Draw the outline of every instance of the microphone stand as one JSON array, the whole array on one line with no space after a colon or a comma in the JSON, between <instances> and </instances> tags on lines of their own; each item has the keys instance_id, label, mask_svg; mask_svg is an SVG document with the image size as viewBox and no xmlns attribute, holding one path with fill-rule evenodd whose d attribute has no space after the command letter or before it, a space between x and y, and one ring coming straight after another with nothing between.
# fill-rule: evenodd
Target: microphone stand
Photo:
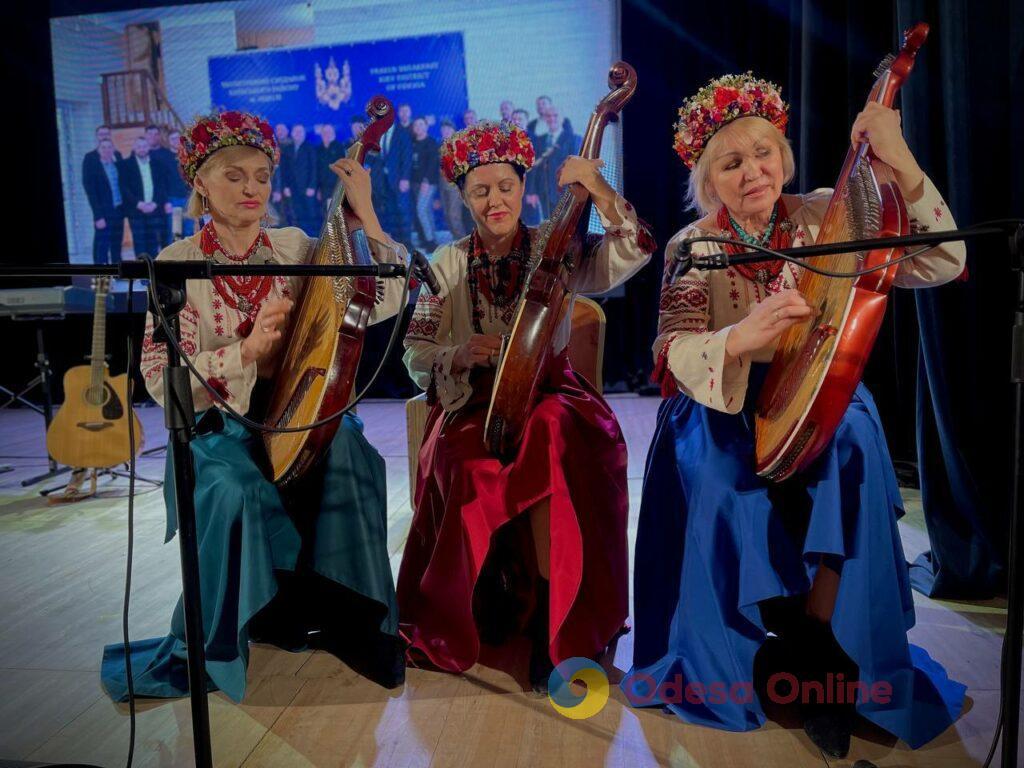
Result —
<instances>
[{"instance_id":1,"label":"microphone stand","mask_svg":"<svg viewBox=\"0 0 1024 768\"><path fill-rule=\"evenodd\" d=\"M204 628L202 616L199 563L194 501L195 475L190 443L194 437L207 431L208 427L196 423L189 370L182 362L174 344L167 343L168 364L164 370L165 402L165 423L169 432L168 445L172 460L183 590L183 606L195 766L199 768L213 768L207 692ZM186 304L185 280L190 279L208 279L220 275L279 275L352 277L369 276L388 278L404 277L408 267L397 264L363 265L238 265L209 262L164 260L147 263L143 261L125 262L119 265L64 265L0 266L0 278L50 277L63 278L75 275L107 275L124 279L147 280L154 274L157 300L176 341L180 344L178 313Z\"/></svg>"},{"instance_id":2,"label":"microphone stand","mask_svg":"<svg viewBox=\"0 0 1024 768\"><path fill-rule=\"evenodd\" d=\"M1018 768L1022 644L1024 632L1024 563L1020 560L1024 547L1024 522L1021 505L1024 488L1024 356L1024 225L1019 221L1008 221L956 230L930 232L904 236L830 243L781 250L777 253L797 258L866 251L881 248L926 245L996 236L1008 236L1007 247L1010 258L1010 267L1017 277L1017 293L1011 344L1011 379L1014 389L1013 469L1008 550L1007 617L1001 675L1002 768ZM727 269L730 265L760 262L773 258L763 252L749 251L739 254L715 253L704 256L692 256L691 246L698 242L735 242L725 237L706 236L683 240L677 249L671 278L672 282L693 268L712 270Z\"/></svg>"},{"instance_id":3,"label":"microphone stand","mask_svg":"<svg viewBox=\"0 0 1024 768\"><path fill-rule=\"evenodd\" d=\"M935 245L943 242L975 239L980 237L1004 235L1021 227L1017 222L1003 226L991 225L936 232L928 232L910 235L819 244L778 250L777 253L796 258L808 258L825 255L866 251L883 248L907 247L917 245ZM762 262L775 257L753 249L736 255L720 252L695 257L691 253L692 245L702 242L714 242L724 244L737 243L732 238L713 236L700 236L681 240L674 255L675 263L672 274L673 281L693 268L709 270L726 269L733 265Z\"/></svg>"}]
</instances>

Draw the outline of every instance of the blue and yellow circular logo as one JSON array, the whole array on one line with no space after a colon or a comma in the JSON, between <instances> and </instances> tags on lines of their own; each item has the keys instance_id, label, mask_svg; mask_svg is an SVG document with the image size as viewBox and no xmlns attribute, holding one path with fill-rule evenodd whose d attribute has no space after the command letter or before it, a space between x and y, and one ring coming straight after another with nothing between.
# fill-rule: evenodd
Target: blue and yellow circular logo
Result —
<instances>
[{"instance_id":1,"label":"blue and yellow circular logo","mask_svg":"<svg viewBox=\"0 0 1024 768\"><path fill-rule=\"evenodd\" d=\"M573 657L563 661L556 666L549 677L548 696L552 707L559 713L568 718L581 720L596 716L605 706L609 697L609 685L607 676L603 668L592 660L581 657ZM586 685L586 692L581 695L576 694L570 686L574 681Z\"/></svg>"}]
</instances>

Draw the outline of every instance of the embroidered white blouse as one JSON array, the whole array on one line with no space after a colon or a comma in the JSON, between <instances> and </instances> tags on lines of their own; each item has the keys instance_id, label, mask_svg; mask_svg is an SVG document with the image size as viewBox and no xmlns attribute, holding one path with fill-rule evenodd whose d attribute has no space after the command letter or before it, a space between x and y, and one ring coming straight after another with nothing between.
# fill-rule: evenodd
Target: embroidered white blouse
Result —
<instances>
[{"instance_id":1,"label":"embroidered white blouse","mask_svg":"<svg viewBox=\"0 0 1024 768\"><path fill-rule=\"evenodd\" d=\"M437 399L445 411L456 411L468 401L473 391L468 370L453 375L451 368L456 349L476 332L473 322L473 300L467 275L472 235L438 248L431 261L441 289L436 297L424 287L421 291L405 339L404 361L414 382ZM617 195L614 207L622 223L616 227L599 212L605 232L592 256L585 262L585 271L580 277L580 292L590 294L603 293L621 284L646 264L656 245L645 225L639 221L632 205ZM518 303L515 299L503 306L492 305L483 291L478 291L478 302L483 311L480 319L482 332L489 335L501 335L510 331ZM553 341L553 350L557 355L567 346L571 327L571 306Z\"/></svg>"},{"instance_id":2,"label":"embroidered white blouse","mask_svg":"<svg viewBox=\"0 0 1024 768\"><path fill-rule=\"evenodd\" d=\"M744 403L750 362L770 362L778 341L726 364L725 346L730 329L749 313L751 306L782 290L796 287L803 269L787 261L779 276L764 286L747 279L736 270L693 270L671 284L666 283L672 271L675 250L681 240L720 232L705 231L693 224L678 232L666 246L666 269L660 299L658 333L653 348L657 368L667 367L681 391L708 407L729 413L739 413ZM919 288L944 284L960 275L966 263L966 251L963 242L951 242L931 249L900 264L894 283L898 287ZM832 189L818 189L789 203L794 247L813 244L832 194ZM956 225L945 202L931 181L925 178L923 195L917 202L907 205L912 231L955 229ZM719 244L698 242L691 248L694 256L719 252Z\"/></svg>"},{"instance_id":3,"label":"embroidered white blouse","mask_svg":"<svg viewBox=\"0 0 1024 768\"><path fill-rule=\"evenodd\" d=\"M179 315L181 346L196 367L233 409L244 414L249 408L251 394L257 379L257 363L243 365L241 351L247 319L254 316L262 302L246 314L229 305L218 292L210 280L190 280L186 282L187 303ZM141 356L141 369L150 395L162 406L164 401L163 371L167 364L166 344L153 342L154 318L148 312ZM311 258L316 241L297 227L266 230L274 259L284 264L304 264ZM373 325L399 313L404 281L400 279L382 279L377 281L377 300L368 322ZM172 243L160 252L157 260L209 260L200 244L201 232L189 238ZM378 263L406 263L407 255L404 247L391 241L383 243L368 238L374 260ZM297 300L301 293L303 277L275 277L266 301L276 298L291 298ZM192 374L192 394L196 412L217 405L199 380Z\"/></svg>"}]
</instances>

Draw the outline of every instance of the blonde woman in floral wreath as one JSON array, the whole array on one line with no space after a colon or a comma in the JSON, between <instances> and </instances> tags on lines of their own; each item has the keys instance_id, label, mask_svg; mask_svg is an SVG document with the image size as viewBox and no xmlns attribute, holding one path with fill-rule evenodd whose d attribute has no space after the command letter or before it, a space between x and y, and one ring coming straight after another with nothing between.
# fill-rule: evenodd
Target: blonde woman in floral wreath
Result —
<instances>
[{"instance_id":1,"label":"blonde woman in floral wreath","mask_svg":"<svg viewBox=\"0 0 1024 768\"><path fill-rule=\"evenodd\" d=\"M767 696L801 701L805 732L829 756L846 756L856 714L918 748L943 731L959 714L965 689L906 637L914 616L907 569L896 525L903 506L877 411L865 386L859 386L831 444L808 470L776 485L754 473L752 409L780 333L815 312L796 289L802 269L790 263L767 261L717 272L693 271L672 282L673 253L680 240L710 233L780 249L814 242L832 190L792 196L781 191L794 174L793 154L784 134L788 112L776 86L747 74L715 79L681 107L675 149L691 171L688 197L702 217L669 242L654 353L664 396L648 458L636 545L634 662L622 688L636 706L665 706L685 721L734 730L756 729L766 719L759 692L753 692L754 658L770 631L781 637L795 662L784 667L792 677L768 682ZM876 156L894 169L914 227L954 228L946 203L916 162L901 133L898 113L873 103L855 121L850 141L868 143ZM964 246L958 242L929 250L902 264L895 284L920 289L952 280L964 269ZM826 702L818 703L818 688L838 686ZM718 245L696 244L695 253L717 252ZM806 694L791 688L798 680Z\"/></svg>"},{"instance_id":2,"label":"blonde woman in floral wreath","mask_svg":"<svg viewBox=\"0 0 1024 768\"><path fill-rule=\"evenodd\" d=\"M419 459L414 518L401 565L398 588L401 623L412 644L411 660L458 673L479 661L514 672L518 637L528 636L530 683L542 690L553 665L572 656L597 657L621 629L628 613L626 526L628 504L625 443L615 417L598 392L572 371L565 353L569 327L563 326L555 341L556 362L531 415L518 454L505 466L484 449L483 426L502 334L509 331L528 270L531 245L537 234L521 222L525 176L535 156L527 134L514 124L482 122L448 137L442 148L441 171L457 187L476 224L473 234L437 250L432 261L441 289L438 295L421 293L405 341L405 361L412 377L426 392L431 408ZM577 183L589 191L606 233L593 239L581 291L602 292L626 280L647 262L655 244L631 207L600 175L600 162L570 156L559 169L559 185Z\"/></svg>"},{"instance_id":3,"label":"blonde woman in floral wreath","mask_svg":"<svg viewBox=\"0 0 1024 768\"><path fill-rule=\"evenodd\" d=\"M321 463L285 493L267 479L262 438L231 418L222 418L223 429L197 437L192 444L204 631L209 684L238 702L245 694L249 640L268 642L297 651L314 642L380 684L391 688L404 680L404 645L397 636L397 615L386 541L386 498L383 459L362 435L362 423L347 414ZM210 220L197 234L166 247L157 258L235 263L305 263L314 242L298 228L269 229L262 227L279 150L270 125L249 113L227 112L200 119L182 135L178 155L181 173L192 189L190 213L209 212ZM301 288L301 279L273 277L230 277L187 282L187 303L179 315L182 348L215 391L236 411L261 421L293 303ZM135 694L171 698L189 693L180 600L168 636L131 644ZM404 263L405 251L382 232L371 203L369 173L355 162L343 158L330 166L345 188L347 201L363 222L375 261ZM148 316L140 366L150 395L162 405L166 346L153 340L154 318ZM102 674L104 688L117 701L126 695L124 647L114 644L105 650ZM381 281L370 323L396 315L401 305L401 281ZM219 408L204 384L192 375L192 394L197 412ZM168 514L167 541L175 535L176 523L172 481L164 485Z\"/></svg>"}]
</instances>

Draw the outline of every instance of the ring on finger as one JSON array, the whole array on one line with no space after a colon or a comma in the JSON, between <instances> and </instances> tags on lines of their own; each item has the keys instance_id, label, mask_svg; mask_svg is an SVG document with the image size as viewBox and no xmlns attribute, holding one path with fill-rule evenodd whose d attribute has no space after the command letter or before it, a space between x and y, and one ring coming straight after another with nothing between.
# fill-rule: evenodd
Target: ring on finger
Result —
<instances>
[{"instance_id":1,"label":"ring on finger","mask_svg":"<svg viewBox=\"0 0 1024 768\"><path fill-rule=\"evenodd\" d=\"M774 312L775 321L778 322L781 318L780 310L776 309Z\"/></svg>"}]
</instances>

